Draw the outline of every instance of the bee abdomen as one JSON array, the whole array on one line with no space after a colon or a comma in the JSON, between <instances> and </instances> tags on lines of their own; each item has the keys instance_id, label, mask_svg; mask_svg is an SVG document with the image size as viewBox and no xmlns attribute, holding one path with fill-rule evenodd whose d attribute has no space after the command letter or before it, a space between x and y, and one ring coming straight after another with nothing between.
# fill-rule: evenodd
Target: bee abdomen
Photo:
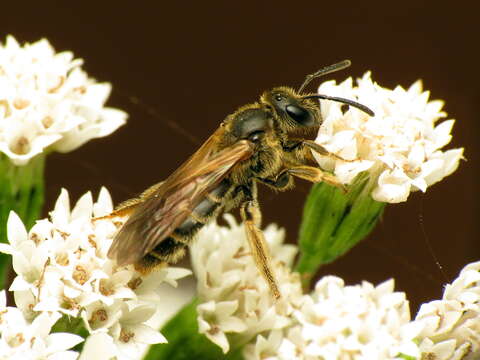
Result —
<instances>
[{"instance_id":1,"label":"bee abdomen","mask_svg":"<svg viewBox=\"0 0 480 360\"><path fill-rule=\"evenodd\" d=\"M224 180L213 190L205 195L204 199L195 207L184 222L174 230L174 237L183 242L188 242L209 220L217 215L222 205L224 197L230 187L226 180Z\"/></svg>"},{"instance_id":2,"label":"bee abdomen","mask_svg":"<svg viewBox=\"0 0 480 360\"><path fill-rule=\"evenodd\" d=\"M167 237L158 245L138 262L135 265L136 270L142 273L147 273L159 265L165 263L175 263L185 255L187 245L178 241L171 237Z\"/></svg>"},{"instance_id":3,"label":"bee abdomen","mask_svg":"<svg viewBox=\"0 0 480 360\"><path fill-rule=\"evenodd\" d=\"M149 253L142 258L139 262L135 264L137 269L141 272L147 272L162 263L175 263L184 256L187 246L193 238L204 225L212 219L215 218L220 211L231 187L231 182L225 178L215 189L205 195L204 199L195 207L183 223L175 229L171 235L162 241Z\"/></svg>"}]
</instances>

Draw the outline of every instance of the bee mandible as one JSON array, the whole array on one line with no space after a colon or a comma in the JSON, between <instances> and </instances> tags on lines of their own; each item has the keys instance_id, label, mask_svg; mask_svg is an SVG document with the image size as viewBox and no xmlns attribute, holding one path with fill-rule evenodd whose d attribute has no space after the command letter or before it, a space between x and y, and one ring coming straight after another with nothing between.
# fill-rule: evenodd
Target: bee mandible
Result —
<instances>
[{"instance_id":1,"label":"bee mandible","mask_svg":"<svg viewBox=\"0 0 480 360\"><path fill-rule=\"evenodd\" d=\"M373 112L365 106L349 99L302 92L313 79L350 66L350 61L345 61L323 68L307 77L297 91L287 87L277 87L263 93L257 102L243 106L225 118L219 127L191 157L164 181L149 188L138 197L122 202L109 217L130 216L116 235L107 256L116 260L119 265L133 264L138 271L146 273L163 263L174 263L183 257L188 246L202 227L223 212L239 207L251 252L259 271L268 283L272 296L280 298L280 291L271 267L269 251L260 227L261 216L257 195L257 184L261 183L281 192L294 187L294 176L314 183L323 182L343 188L336 177L320 169L313 158L312 150L324 156L339 158L313 141L322 123L319 99L341 102L360 109L373 117Z\"/></svg>"}]
</instances>

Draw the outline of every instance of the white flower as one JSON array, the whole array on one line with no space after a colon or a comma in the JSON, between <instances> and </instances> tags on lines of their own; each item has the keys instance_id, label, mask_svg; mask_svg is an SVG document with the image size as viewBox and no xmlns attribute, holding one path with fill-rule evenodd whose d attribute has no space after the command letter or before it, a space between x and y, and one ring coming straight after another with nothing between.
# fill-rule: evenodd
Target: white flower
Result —
<instances>
[{"instance_id":1,"label":"white flower","mask_svg":"<svg viewBox=\"0 0 480 360\"><path fill-rule=\"evenodd\" d=\"M423 325L423 329L419 336L421 352L434 354L435 358L440 360L467 359L476 359L480 357L480 261L468 265L462 270L459 276L453 283L446 286L442 300L433 301L422 305L416 317L415 322Z\"/></svg>"},{"instance_id":2,"label":"white flower","mask_svg":"<svg viewBox=\"0 0 480 360\"><path fill-rule=\"evenodd\" d=\"M124 303L118 303L116 309L117 315L114 322L107 331L95 331L92 336L88 339L81 355L81 359L106 359L115 358L119 360L126 359L139 359L150 344L165 343L168 341L157 331L144 323L150 319L156 310L154 306L146 305L142 305L131 309ZM105 314L95 315L95 311L92 315L101 317Z\"/></svg>"},{"instance_id":3,"label":"white flower","mask_svg":"<svg viewBox=\"0 0 480 360\"><path fill-rule=\"evenodd\" d=\"M1 251L12 255L14 270L18 273L9 290L14 291L16 303L29 320L44 313L57 313L76 318L82 318L86 328L92 334L104 333L111 337L114 348L122 353L135 352L153 342L164 342L163 336L145 324L153 315L153 311L161 294L156 291L161 283L176 286L177 280L191 273L187 269L164 267L146 276L142 276L135 271L132 266L117 267L114 261L107 258L107 253L119 225L120 219L104 219L93 221L92 216L99 217L112 212L112 202L107 190L102 187L98 201L94 203L91 194L87 193L79 199L75 207L71 210L67 191L63 189L49 218L37 222L28 233L17 215L12 211L7 224L9 244L0 244ZM92 343L105 338L99 335ZM126 342L126 331L131 335Z\"/></svg>"},{"instance_id":4,"label":"white flower","mask_svg":"<svg viewBox=\"0 0 480 360\"><path fill-rule=\"evenodd\" d=\"M261 335L245 347L243 354L245 359L350 359L375 360L398 359L472 360L480 357L480 261L466 266L454 282L446 286L443 299L423 304L414 321L410 321L409 307L404 293L393 291L393 279L375 287L367 282L354 286L345 286L342 279L331 276L324 277L316 285L314 292L310 295L305 295L302 305L293 312L292 316L295 320L289 326Z\"/></svg>"},{"instance_id":5,"label":"white flower","mask_svg":"<svg viewBox=\"0 0 480 360\"><path fill-rule=\"evenodd\" d=\"M225 217L230 226L224 227L213 223L205 227L191 247L192 265L196 276L199 302L197 309L199 332L204 334L225 352L246 344L242 352L245 359L341 359L382 360L407 358L420 359L422 352L428 353L436 343L429 348L424 340L421 349L417 342L424 339L423 334L427 325L418 321L411 322L408 302L404 293L394 291L394 281L390 280L376 286L364 281L361 285L346 286L341 278L328 276L319 280L312 294L302 294L299 276L290 270L296 251L296 246L283 244L284 233L275 226L268 226L264 232L271 251L274 269L282 296L278 302L274 301L264 280L260 275L249 253L243 226L236 223L230 214ZM454 348L457 354L466 348Z\"/></svg>"},{"instance_id":6,"label":"white flower","mask_svg":"<svg viewBox=\"0 0 480 360\"><path fill-rule=\"evenodd\" d=\"M81 70L82 60L73 58L72 52L55 53L48 41L44 39L32 44L19 45L12 36L7 36L5 44L0 44L0 151L7 155L15 165L24 165L34 156L49 149L65 152L73 150L91 139L108 135L125 123L127 115L122 111L104 106L111 90L110 83L97 83Z\"/></svg>"},{"instance_id":7,"label":"white flower","mask_svg":"<svg viewBox=\"0 0 480 360\"><path fill-rule=\"evenodd\" d=\"M437 121L447 115L441 110L443 101L428 101L429 91L422 92L422 83L418 80L407 91L399 86L392 90L380 86L371 80L370 73L366 73L362 78L357 80L357 85L353 86L351 77L338 85L333 81L324 82L319 88L319 93L352 99L370 107L376 114L372 117L353 107L343 113L341 103L330 101L321 101L321 109L323 121L316 141L329 151L338 155L347 161L326 158L314 153L321 167L332 171L343 184L350 184L359 172L368 171L373 182L372 197L378 201L394 203L405 201L411 191L418 190L425 192L427 187L439 181L456 170L463 153L463 148L444 151L441 149L451 141L450 133L455 120L447 120L437 125Z\"/></svg>"},{"instance_id":8,"label":"white flower","mask_svg":"<svg viewBox=\"0 0 480 360\"><path fill-rule=\"evenodd\" d=\"M267 339L261 336L245 348L244 354L246 359L342 359L363 359L376 360L397 359L401 355L419 358L420 354L418 347L413 340L421 329L421 325L411 325L408 303L404 293L393 292L393 279L375 287L367 282L354 286L345 286L341 278L326 276L318 282L313 293L304 297L303 305L292 313L296 321L289 327L282 329L283 333L272 333Z\"/></svg>"},{"instance_id":9,"label":"white flower","mask_svg":"<svg viewBox=\"0 0 480 360\"><path fill-rule=\"evenodd\" d=\"M116 355L119 359L126 358L134 358L143 352L149 344L164 343L168 341L158 331L144 324L148 320L152 317L155 312L155 305L148 305L138 306L130 310L125 304L123 304L122 315L118 322L110 329L110 333L117 347L118 351Z\"/></svg>"},{"instance_id":10,"label":"white flower","mask_svg":"<svg viewBox=\"0 0 480 360\"><path fill-rule=\"evenodd\" d=\"M249 246L246 240L244 227L236 223L233 217L228 214L224 216L229 224L228 228L213 223L206 226L191 247L192 266L197 277L197 290L200 303L197 307L199 330L226 352L230 349L227 335L234 336L237 342L245 343L259 333L285 327L290 323L289 315L293 312L293 307L301 297L301 285L296 274L292 274L288 268L292 263L296 253L296 246L283 244L284 232L273 225L266 228L264 233L272 255L274 271L282 294L282 300L275 302L264 279L259 273L250 254Z\"/></svg>"},{"instance_id":11,"label":"white flower","mask_svg":"<svg viewBox=\"0 0 480 360\"><path fill-rule=\"evenodd\" d=\"M0 359L11 360L38 359L58 360L62 359L69 360L73 360L78 357L78 353L68 350L84 340L83 338L77 335L65 333L50 333L52 327L61 316L59 313L51 313L45 312L39 315L30 322L24 318L21 310L13 307L5 307L6 299L5 291L0 292Z\"/></svg>"},{"instance_id":12,"label":"white flower","mask_svg":"<svg viewBox=\"0 0 480 360\"><path fill-rule=\"evenodd\" d=\"M347 286L339 277L327 276L318 281L313 292L309 294L302 294L299 276L290 270L296 250L295 246L283 244L284 232L272 225L265 228L265 236L271 250L275 274L280 285L282 297L277 303L272 299L269 289L260 275L249 253L243 226L236 223L230 214L225 217L230 226L224 227L214 223L206 226L199 234L197 241L191 247L192 264L197 280L197 289L200 302L197 309L199 332L204 334L226 353L232 348L237 349L243 346L243 358L248 359L364 360L434 359L439 360L472 360L480 357L480 262L473 263L465 267L458 278L452 284L447 285L442 300L430 302L422 306L415 320L411 321L408 301L404 292L394 292L394 280L389 280L376 286L364 281L361 285Z\"/></svg>"}]
</instances>

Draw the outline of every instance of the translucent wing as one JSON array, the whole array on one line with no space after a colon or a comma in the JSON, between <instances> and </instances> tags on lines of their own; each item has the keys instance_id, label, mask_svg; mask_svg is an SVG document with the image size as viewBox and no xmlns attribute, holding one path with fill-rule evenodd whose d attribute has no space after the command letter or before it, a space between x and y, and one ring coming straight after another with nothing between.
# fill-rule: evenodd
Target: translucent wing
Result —
<instances>
[{"instance_id":1,"label":"translucent wing","mask_svg":"<svg viewBox=\"0 0 480 360\"><path fill-rule=\"evenodd\" d=\"M205 194L214 188L229 172L235 164L250 157L254 153L249 142L242 140L224 149L217 151L218 138L224 129L220 128L202 146L198 151L169 177L146 199L136 207L127 221L116 236L108 254L112 258L116 258L118 264L123 265L137 262L166 238L180 225L184 222L196 205L204 198Z\"/></svg>"}]
</instances>

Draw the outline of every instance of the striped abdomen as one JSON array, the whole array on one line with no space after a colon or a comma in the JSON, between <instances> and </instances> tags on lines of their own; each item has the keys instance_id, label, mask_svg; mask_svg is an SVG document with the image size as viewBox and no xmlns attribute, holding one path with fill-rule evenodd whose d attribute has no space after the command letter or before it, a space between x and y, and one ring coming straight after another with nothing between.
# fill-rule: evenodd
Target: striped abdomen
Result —
<instances>
[{"instance_id":1,"label":"striped abdomen","mask_svg":"<svg viewBox=\"0 0 480 360\"><path fill-rule=\"evenodd\" d=\"M187 246L193 238L204 225L217 216L224 206L225 200L229 196L232 185L230 180L224 179L216 188L209 192L199 204L193 209L191 213L183 223L173 231L173 233L165 239L150 252L134 265L140 271L144 271L161 263L174 263L184 256Z\"/></svg>"}]
</instances>

